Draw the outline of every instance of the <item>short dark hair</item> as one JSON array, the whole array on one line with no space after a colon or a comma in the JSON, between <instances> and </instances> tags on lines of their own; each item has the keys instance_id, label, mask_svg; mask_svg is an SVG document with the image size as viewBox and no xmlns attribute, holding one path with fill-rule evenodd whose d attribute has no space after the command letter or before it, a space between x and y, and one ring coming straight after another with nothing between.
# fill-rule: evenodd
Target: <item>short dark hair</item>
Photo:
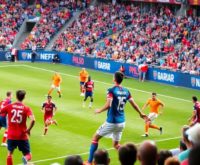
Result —
<instances>
[{"instance_id":1,"label":"short dark hair","mask_svg":"<svg viewBox=\"0 0 200 165\"><path fill-rule=\"evenodd\" d=\"M194 96L193 95L192 100L196 102L198 100L196 96Z\"/></svg>"},{"instance_id":2,"label":"short dark hair","mask_svg":"<svg viewBox=\"0 0 200 165\"><path fill-rule=\"evenodd\" d=\"M23 101L24 98L26 94L26 91L24 90L17 90L16 93L16 97L19 101Z\"/></svg>"},{"instance_id":3,"label":"short dark hair","mask_svg":"<svg viewBox=\"0 0 200 165\"><path fill-rule=\"evenodd\" d=\"M158 94L155 92L151 92L153 93L151 94L156 96Z\"/></svg>"},{"instance_id":4,"label":"short dark hair","mask_svg":"<svg viewBox=\"0 0 200 165\"><path fill-rule=\"evenodd\" d=\"M107 151L108 150L102 149L98 149L94 154L94 161L96 164L107 165L109 164L109 155Z\"/></svg>"},{"instance_id":5,"label":"short dark hair","mask_svg":"<svg viewBox=\"0 0 200 165\"><path fill-rule=\"evenodd\" d=\"M88 76L88 81L92 80L91 79L91 76Z\"/></svg>"},{"instance_id":6,"label":"short dark hair","mask_svg":"<svg viewBox=\"0 0 200 165\"><path fill-rule=\"evenodd\" d=\"M11 96L12 92L11 91L7 91L6 96L9 97Z\"/></svg>"},{"instance_id":7,"label":"short dark hair","mask_svg":"<svg viewBox=\"0 0 200 165\"><path fill-rule=\"evenodd\" d=\"M118 71L117 72L116 71L114 75L115 81L119 84L121 84L122 80L123 82L124 74L122 72Z\"/></svg>"},{"instance_id":8,"label":"short dark hair","mask_svg":"<svg viewBox=\"0 0 200 165\"><path fill-rule=\"evenodd\" d=\"M119 149L119 159L121 163L121 165L133 165L135 162L137 158L137 147L132 143L128 143L124 145L122 145Z\"/></svg>"},{"instance_id":9,"label":"short dark hair","mask_svg":"<svg viewBox=\"0 0 200 165\"><path fill-rule=\"evenodd\" d=\"M174 156L172 154L169 150L161 150L158 154L158 160L157 161L158 165L164 165L165 160L169 157L170 157Z\"/></svg>"},{"instance_id":10,"label":"short dark hair","mask_svg":"<svg viewBox=\"0 0 200 165\"><path fill-rule=\"evenodd\" d=\"M188 159L189 165L199 165L200 159L199 153L200 151L200 145L196 145L198 146L193 147L190 152L189 154L189 158Z\"/></svg>"},{"instance_id":11,"label":"short dark hair","mask_svg":"<svg viewBox=\"0 0 200 165\"><path fill-rule=\"evenodd\" d=\"M52 99L52 97L53 96L49 95L48 94L47 99Z\"/></svg>"},{"instance_id":12,"label":"short dark hair","mask_svg":"<svg viewBox=\"0 0 200 165\"><path fill-rule=\"evenodd\" d=\"M64 165L83 165L83 161L81 157L78 155L70 155L72 156L68 156L65 160L65 161Z\"/></svg>"}]
</instances>

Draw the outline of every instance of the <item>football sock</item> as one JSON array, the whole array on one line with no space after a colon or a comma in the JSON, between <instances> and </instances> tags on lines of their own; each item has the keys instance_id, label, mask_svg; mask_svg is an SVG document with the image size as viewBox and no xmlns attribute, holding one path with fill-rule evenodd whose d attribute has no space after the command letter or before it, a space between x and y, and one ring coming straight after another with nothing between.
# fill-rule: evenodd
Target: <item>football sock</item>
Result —
<instances>
[{"instance_id":1,"label":"football sock","mask_svg":"<svg viewBox=\"0 0 200 165\"><path fill-rule=\"evenodd\" d=\"M51 94L53 90L53 88L52 88L48 91L48 95L52 95Z\"/></svg>"},{"instance_id":2,"label":"football sock","mask_svg":"<svg viewBox=\"0 0 200 165\"><path fill-rule=\"evenodd\" d=\"M27 161L31 160L32 156L30 152L29 154L25 155L25 157Z\"/></svg>"},{"instance_id":3,"label":"football sock","mask_svg":"<svg viewBox=\"0 0 200 165\"><path fill-rule=\"evenodd\" d=\"M13 165L13 162L12 155L8 155L7 158L7 165Z\"/></svg>"},{"instance_id":4,"label":"football sock","mask_svg":"<svg viewBox=\"0 0 200 165\"><path fill-rule=\"evenodd\" d=\"M57 92L59 95L60 97L61 95L61 91L57 91Z\"/></svg>"},{"instance_id":5,"label":"football sock","mask_svg":"<svg viewBox=\"0 0 200 165\"><path fill-rule=\"evenodd\" d=\"M121 144L118 144L115 146L116 147L114 148L118 150L121 146Z\"/></svg>"},{"instance_id":6,"label":"football sock","mask_svg":"<svg viewBox=\"0 0 200 165\"><path fill-rule=\"evenodd\" d=\"M98 142L94 141L92 141L92 143L90 147L90 151L88 161L90 163L92 163L93 158L95 150L96 151L98 147Z\"/></svg>"},{"instance_id":7,"label":"football sock","mask_svg":"<svg viewBox=\"0 0 200 165\"><path fill-rule=\"evenodd\" d=\"M7 131L5 131L3 136L2 143L6 143L7 137Z\"/></svg>"},{"instance_id":8,"label":"football sock","mask_svg":"<svg viewBox=\"0 0 200 165\"><path fill-rule=\"evenodd\" d=\"M151 125L148 127L155 129L160 130L160 127L159 127L155 125Z\"/></svg>"},{"instance_id":9,"label":"football sock","mask_svg":"<svg viewBox=\"0 0 200 165\"><path fill-rule=\"evenodd\" d=\"M48 130L48 127L45 127L44 132L44 134L45 136Z\"/></svg>"},{"instance_id":10,"label":"football sock","mask_svg":"<svg viewBox=\"0 0 200 165\"><path fill-rule=\"evenodd\" d=\"M145 124L145 134L148 134L149 124Z\"/></svg>"}]
</instances>

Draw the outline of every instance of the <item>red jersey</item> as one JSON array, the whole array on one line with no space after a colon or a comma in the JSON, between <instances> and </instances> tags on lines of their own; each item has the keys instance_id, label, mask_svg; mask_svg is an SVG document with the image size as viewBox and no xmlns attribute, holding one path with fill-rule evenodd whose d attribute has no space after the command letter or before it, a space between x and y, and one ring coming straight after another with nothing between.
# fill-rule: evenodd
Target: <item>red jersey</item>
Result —
<instances>
[{"instance_id":1,"label":"red jersey","mask_svg":"<svg viewBox=\"0 0 200 165\"><path fill-rule=\"evenodd\" d=\"M28 107L24 105L25 104L18 102L16 102L7 106L2 109L1 108L1 113L6 113L4 114L8 115L8 139L15 140L27 140L28 138L27 134L26 133L27 128L26 123L27 117L28 117L34 114L32 114L32 110Z\"/></svg>"},{"instance_id":2,"label":"red jersey","mask_svg":"<svg viewBox=\"0 0 200 165\"><path fill-rule=\"evenodd\" d=\"M196 112L196 116L194 120L196 122L200 123L200 102L196 102L194 105L194 109Z\"/></svg>"},{"instance_id":3,"label":"red jersey","mask_svg":"<svg viewBox=\"0 0 200 165\"><path fill-rule=\"evenodd\" d=\"M94 82L92 81L87 81L85 84L86 93L87 92L93 92L94 86Z\"/></svg>"},{"instance_id":4,"label":"red jersey","mask_svg":"<svg viewBox=\"0 0 200 165\"><path fill-rule=\"evenodd\" d=\"M2 109L8 105L11 104L11 99L7 98L6 99L0 102L0 109ZM6 117L6 114L4 113L2 114L0 114L0 116L5 117Z\"/></svg>"},{"instance_id":5,"label":"red jersey","mask_svg":"<svg viewBox=\"0 0 200 165\"><path fill-rule=\"evenodd\" d=\"M54 108L56 108L55 104L51 102L50 103L46 102L44 104L43 102L42 110L43 108L45 113L44 116L47 117L52 117L53 116L53 112Z\"/></svg>"}]
</instances>

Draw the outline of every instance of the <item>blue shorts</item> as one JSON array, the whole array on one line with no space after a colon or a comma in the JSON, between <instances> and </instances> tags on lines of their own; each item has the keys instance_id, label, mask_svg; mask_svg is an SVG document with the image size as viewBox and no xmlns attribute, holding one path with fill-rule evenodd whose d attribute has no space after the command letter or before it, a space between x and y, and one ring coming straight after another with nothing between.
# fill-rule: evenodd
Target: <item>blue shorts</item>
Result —
<instances>
[{"instance_id":1,"label":"blue shorts","mask_svg":"<svg viewBox=\"0 0 200 165\"><path fill-rule=\"evenodd\" d=\"M80 85L84 85L86 83L84 82L80 82Z\"/></svg>"},{"instance_id":2,"label":"blue shorts","mask_svg":"<svg viewBox=\"0 0 200 165\"><path fill-rule=\"evenodd\" d=\"M7 127L7 118L2 116L0 116L0 127L8 128Z\"/></svg>"},{"instance_id":3,"label":"blue shorts","mask_svg":"<svg viewBox=\"0 0 200 165\"><path fill-rule=\"evenodd\" d=\"M93 92L90 92L86 91L85 94L85 98L90 97L92 97L93 96Z\"/></svg>"},{"instance_id":4,"label":"blue shorts","mask_svg":"<svg viewBox=\"0 0 200 165\"><path fill-rule=\"evenodd\" d=\"M8 147L7 147L10 152L13 152L18 146L18 148L23 154L24 155L29 154L30 152L30 145L28 140L12 140L8 139L7 141Z\"/></svg>"}]
</instances>

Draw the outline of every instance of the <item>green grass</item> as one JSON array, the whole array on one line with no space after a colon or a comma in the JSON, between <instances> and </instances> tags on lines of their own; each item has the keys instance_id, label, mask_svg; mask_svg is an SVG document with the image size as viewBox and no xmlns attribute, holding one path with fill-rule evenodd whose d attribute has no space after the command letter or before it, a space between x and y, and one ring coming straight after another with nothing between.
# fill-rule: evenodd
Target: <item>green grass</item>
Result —
<instances>
[{"instance_id":1,"label":"green grass","mask_svg":"<svg viewBox=\"0 0 200 165\"><path fill-rule=\"evenodd\" d=\"M36 118L36 124L32 131L32 134L30 138L31 148L33 157L32 161L34 162L40 160L55 158L73 154L82 154L83 159L86 160L88 156L87 151L88 153L92 135L101 124L105 121L106 113L94 115L93 110L104 105L106 97L106 89L112 85L112 75L92 70L88 70L89 73L95 81L95 92L93 109L86 108L82 108L83 97L80 97L79 88L79 82L78 75L80 68L70 66L41 63L36 63L32 64L28 63L0 63L0 98L3 99L6 91L11 90L14 92L18 89L25 89L27 92L27 96L24 102L32 108ZM139 83L138 80L129 78L124 80L123 85L124 86L129 88L133 97L141 108L149 97L152 91L156 91L159 95L158 96L165 104L164 113L156 119L155 124L163 126L164 130L164 134L160 136L158 131L150 130L150 136L148 139L156 140L159 149L166 149L178 147L181 126L187 123L187 119L191 114L192 107L191 96L195 95L199 97L199 91L183 88L176 87L150 82ZM41 136L43 131L43 115L40 110L42 104L45 100L45 96L51 84L51 78L55 69L62 74L63 82L61 86L63 94L62 98L59 98L54 90L53 95L53 100L59 109L55 117L58 122L59 126L50 126L48 135L44 137ZM138 144L144 140L140 135L144 133L144 122L141 120L136 112L132 110L128 103L126 106L126 127L123 133L121 143L132 142ZM115 165L119 164L116 151L112 149L112 140L104 138L100 142L99 148L109 149L109 153L111 158L111 165ZM7 152L6 148L0 147L0 164L5 165ZM49 165L56 162L63 164L64 158L35 163L33 164L44 165ZM17 149L14 154L14 164L21 164L21 154ZM0 132L0 138L3 134L2 130ZM148 113L148 109L144 112Z\"/></svg>"}]
</instances>

